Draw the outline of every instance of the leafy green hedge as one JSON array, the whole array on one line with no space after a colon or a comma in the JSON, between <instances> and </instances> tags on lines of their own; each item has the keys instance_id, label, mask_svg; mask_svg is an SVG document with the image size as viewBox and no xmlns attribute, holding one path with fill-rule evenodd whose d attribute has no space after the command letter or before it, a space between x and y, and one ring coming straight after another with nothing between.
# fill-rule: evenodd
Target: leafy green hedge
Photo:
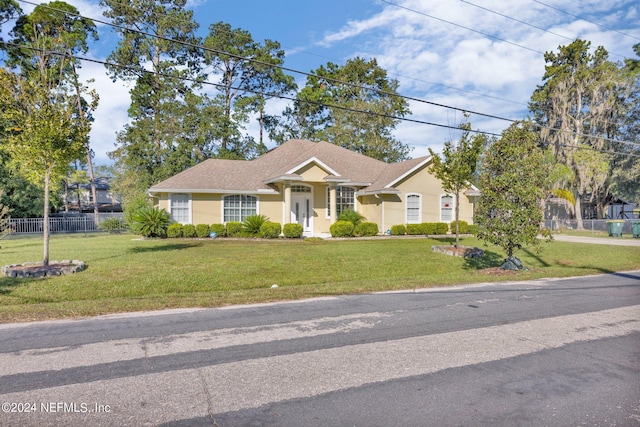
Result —
<instances>
[{"instance_id":1,"label":"leafy green hedge","mask_svg":"<svg viewBox=\"0 0 640 427\"><path fill-rule=\"evenodd\" d=\"M303 234L303 226L297 223L289 223L284 225L283 229L283 233L286 239L287 238L301 238Z\"/></svg>"},{"instance_id":2,"label":"leafy green hedge","mask_svg":"<svg viewBox=\"0 0 640 427\"><path fill-rule=\"evenodd\" d=\"M426 234L422 225L423 224L407 224L406 229L406 234L411 235L421 235Z\"/></svg>"},{"instance_id":3,"label":"leafy green hedge","mask_svg":"<svg viewBox=\"0 0 640 427\"><path fill-rule=\"evenodd\" d=\"M449 226L447 223L437 222L439 223L435 223L435 229L433 233L431 234L442 235L446 234L449 230Z\"/></svg>"},{"instance_id":4,"label":"leafy green hedge","mask_svg":"<svg viewBox=\"0 0 640 427\"><path fill-rule=\"evenodd\" d=\"M355 228L352 222L348 221L339 221L334 222L330 227L330 232L332 237L350 237L354 235Z\"/></svg>"},{"instance_id":5,"label":"leafy green hedge","mask_svg":"<svg viewBox=\"0 0 640 427\"><path fill-rule=\"evenodd\" d=\"M466 221L460 220L458 222L458 232L461 234L467 234L469 229L469 225ZM451 233L454 234L456 233L456 221L452 221L450 224L449 228Z\"/></svg>"},{"instance_id":6,"label":"leafy green hedge","mask_svg":"<svg viewBox=\"0 0 640 427\"><path fill-rule=\"evenodd\" d=\"M188 238L193 238L197 236L196 229L196 227L192 224L185 224L182 229L183 231L183 237Z\"/></svg>"},{"instance_id":7,"label":"leafy green hedge","mask_svg":"<svg viewBox=\"0 0 640 427\"><path fill-rule=\"evenodd\" d=\"M199 224L197 225L196 226L196 233L197 237L202 238L204 238L209 237L210 229L208 224Z\"/></svg>"},{"instance_id":8,"label":"leafy green hedge","mask_svg":"<svg viewBox=\"0 0 640 427\"><path fill-rule=\"evenodd\" d=\"M265 221L261 226L259 232L259 236L265 238L276 238L280 237L281 227L280 223Z\"/></svg>"},{"instance_id":9,"label":"leafy green hedge","mask_svg":"<svg viewBox=\"0 0 640 427\"><path fill-rule=\"evenodd\" d=\"M179 223L173 223L168 226L167 233L167 237L172 238L179 238L183 236L183 225Z\"/></svg>"},{"instance_id":10,"label":"leafy green hedge","mask_svg":"<svg viewBox=\"0 0 640 427\"><path fill-rule=\"evenodd\" d=\"M222 237L226 235L225 228L224 224L211 224L210 227L210 232L215 232L217 237Z\"/></svg>"},{"instance_id":11,"label":"leafy green hedge","mask_svg":"<svg viewBox=\"0 0 640 427\"><path fill-rule=\"evenodd\" d=\"M361 222L356 226L354 231L355 235L360 236L374 236L378 234L379 230L377 223L367 222Z\"/></svg>"},{"instance_id":12,"label":"leafy green hedge","mask_svg":"<svg viewBox=\"0 0 640 427\"><path fill-rule=\"evenodd\" d=\"M418 224L407 224L406 229L406 234L411 235L441 235L446 234L449 230L449 224L441 222L426 222ZM393 229L392 232L393 235Z\"/></svg>"},{"instance_id":13,"label":"leafy green hedge","mask_svg":"<svg viewBox=\"0 0 640 427\"><path fill-rule=\"evenodd\" d=\"M226 235L230 237L236 237L241 235L243 230L243 226L241 222L227 222L226 225Z\"/></svg>"},{"instance_id":14,"label":"leafy green hedge","mask_svg":"<svg viewBox=\"0 0 640 427\"><path fill-rule=\"evenodd\" d=\"M405 235L407 234L407 230L405 226L401 224L399 225L393 225L390 230L391 235L397 236L398 235Z\"/></svg>"}]
</instances>

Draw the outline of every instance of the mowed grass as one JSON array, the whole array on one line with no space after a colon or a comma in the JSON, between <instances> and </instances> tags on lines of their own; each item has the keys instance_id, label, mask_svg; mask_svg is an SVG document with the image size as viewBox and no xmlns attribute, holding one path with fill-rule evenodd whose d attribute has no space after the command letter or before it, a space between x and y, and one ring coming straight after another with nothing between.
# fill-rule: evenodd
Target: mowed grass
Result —
<instances>
[{"instance_id":1,"label":"mowed grass","mask_svg":"<svg viewBox=\"0 0 640 427\"><path fill-rule=\"evenodd\" d=\"M499 266L505 256L497 247L486 247L474 238L463 238L462 245L485 248L486 256L475 261L431 252L431 246L450 243L452 239L439 240L423 238L327 240L190 240L186 239L140 240L131 235L96 234L87 236L54 236L51 241L51 260L80 259L86 263L88 269L76 274L51 278L29 279L0 278L0 323L97 315L111 313L186 307L211 307L389 290L409 289L470 283L572 276L640 269L640 248L551 242L544 243L541 255L525 249L517 253L529 270L506 276L488 275L484 269ZM0 266L42 259L42 238L13 238L0 241Z\"/></svg>"}]
</instances>

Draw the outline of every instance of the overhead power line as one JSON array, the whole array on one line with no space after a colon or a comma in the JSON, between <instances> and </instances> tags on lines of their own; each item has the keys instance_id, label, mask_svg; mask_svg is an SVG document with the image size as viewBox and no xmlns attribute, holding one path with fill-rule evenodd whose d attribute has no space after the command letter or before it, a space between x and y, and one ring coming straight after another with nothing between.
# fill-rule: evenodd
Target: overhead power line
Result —
<instances>
[{"instance_id":1,"label":"overhead power line","mask_svg":"<svg viewBox=\"0 0 640 427\"><path fill-rule=\"evenodd\" d=\"M544 52L504 39L500 38L484 32L459 24L438 17L407 7L401 5L387 0L381 0L382 2L405 10L436 20L467 30L473 32L477 33L489 38L513 45L539 54L544 55Z\"/></svg>"},{"instance_id":2,"label":"overhead power line","mask_svg":"<svg viewBox=\"0 0 640 427\"><path fill-rule=\"evenodd\" d=\"M518 121L514 119L501 117L496 115L479 112L463 108L451 106L401 94L393 93L371 87L366 86L344 81L338 79L306 72L283 66L270 63L228 52L206 47L202 45L198 45L184 41L173 39L159 35L146 32L138 29L134 29L102 20L86 17L82 15L54 8L45 4L40 5L28 0L18 0L21 2L33 5L38 5L57 12L82 18L87 19L113 27L121 30L135 33L165 41L174 43L220 55L223 55L250 62L268 67L278 68L285 71L302 75L326 80L326 81L369 91L375 92L381 95L391 96L434 106L494 119L511 122ZM131 68L132 71L141 71L136 69Z\"/></svg>"},{"instance_id":3,"label":"overhead power line","mask_svg":"<svg viewBox=\"0 0 640 427\"><path fill-rule=\"evenodd\" d=\"M282 66L207 47L146 32L138 29L134 29L102 20L86 17L78 13L73 13L42 4L35 3L28 0L18 0L21 2L46 8L60 13L94 21L125 31L136 33L144 36L178 44L217 54L229 56L234 58L307 76L326 80L335 83L375 92L381 95L391 96L439 107L513 123L518 122L518 120L447 105L382 90L311 73L305 72ZM268 94L243 88L232 88L239 90L267 96L341 109L356 112L372 114L393 119L458 130L458 127L402 117L393 116L353 109L341 106L324 104L281 95ZM626 141L622 141L600 136L587 135L533 123L536 127L561 132L567 132L574 135L631 145L640 146L640 144ZM122 68L127 70L154 74L174 78L178 77L151 71L93 59L73 56L77 59ZM220 87L221 85L197 79L182 77L183 80ZM500 136L494 133L482 131L471 131L473 132L496 136ZM412 10L388 1L382 1L405 9ZM29 46L22 46L29 49L38 50ZM18 46L11 43L3 42L3 44ZM66 55L56 52L50 52L59 55Z\"/></svg>"},{"instance_id":4,"label":"overhead power line","mask_svg":"<svg viewBox=\"0 0 640 427\"><path fill-rule=\"evenodd\" d=\"M574 41L575 39L546 29L532 24L518 19L501 13L489 8L484 7L471 2L466 0L460 0L461 2L488 12L502 17L516 22L526 26L545 32L570 41ZM618 53L612 52L608 52L611 54L622 58L626 58L626 56Z\"/></svg>"},{"instance_id":5,"label":"overhead power line","mask_svg":"<svg viewBox=\"0 0 640 427\"><path fill-rule=\"evenodd\" d=\"M0 41L0 44L17 48L28 49L44 53L105 65L116 67L131 71L140 71L146 74L151 74L163 77L205 85L213 86L219 88L225 87L220 84L211 82L201 79L197 79L181 76L177 76L165 73L143 69L135 69L126 65L73 55L52 51L30 46L16 44L8 42ZM451 129L460 130L459 127L403 117L363 110L331 104L308 100L302 100L289 96L278 94L264 92L256 90L235 87L231 87L232 90L238 90L268 97L278 98L293 101L297 101L309 104L339 109L341 110L404 121ZM499 134L478 130L469 130L470 132L494 136L500 136Z\"/></svg>"},{"instance_id":6,"label":"overhead power line","mask_svg":"<svg viewBox=\"0 0 640 427\"><path fill-rule=\"evenodd\" d=\"M572 14L564 10L557 8L546 3L544 3L538 0L533 0L533 1L546 7L550 8L559 12L590 23L604 29L608 31L612 31L625 36L638 40L640 40L640 37L634 36L620 31L615 29L610 28L592 21L586 19L580 16Z\"/></svg>"}]
</instances>

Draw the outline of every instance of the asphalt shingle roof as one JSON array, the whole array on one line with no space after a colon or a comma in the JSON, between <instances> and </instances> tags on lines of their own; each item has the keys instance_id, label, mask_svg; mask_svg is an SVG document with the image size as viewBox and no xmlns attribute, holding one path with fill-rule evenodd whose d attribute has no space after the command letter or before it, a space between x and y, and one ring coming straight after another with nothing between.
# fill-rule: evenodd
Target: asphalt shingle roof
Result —
<instances>
[{"instance_id":1,"label":"asphalt shingle roof","mask_svg":"<svg viewBox=\"0 0 640 427\"><path fill-rule=\"evenodd\" d=\"M379 191L430 158L428 156L397 163L389 164L337 146L327 142L315 142L297 139L289 141L250 161L238 160L209 159L153 186L149 191L156 192L168 191L202 192L229 191L241 191L246 192L272 190L266 181L287 175L295 174L297 169L310 162L315 162L321 167L330 169L326 174L348 180L345 184L350 182L366 186L366 191Z\"/></svg>"}]
</instances>

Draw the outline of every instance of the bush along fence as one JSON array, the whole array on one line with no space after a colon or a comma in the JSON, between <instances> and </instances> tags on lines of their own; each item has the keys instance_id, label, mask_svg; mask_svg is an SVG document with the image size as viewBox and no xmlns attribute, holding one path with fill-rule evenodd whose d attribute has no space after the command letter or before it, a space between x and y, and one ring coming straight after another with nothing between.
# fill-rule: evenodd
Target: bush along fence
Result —
<instances>
[{"instance_id":1,"label":"bush along fence","mask_svg":"<svg viewBox=\"0 0 640 427\"><path fill-rule=\"evenodd\" d=\"M49 218L49 227L51 233L82 233L102 231L115 232L122 232L127 230L123 214L119 213L110 213L106 214L99 214L97 222L93 214L66 216L53 216ZM11 234L42 234L44 229L44 218L10 218L7 225Z\"/></svg>"}]
</instances>

